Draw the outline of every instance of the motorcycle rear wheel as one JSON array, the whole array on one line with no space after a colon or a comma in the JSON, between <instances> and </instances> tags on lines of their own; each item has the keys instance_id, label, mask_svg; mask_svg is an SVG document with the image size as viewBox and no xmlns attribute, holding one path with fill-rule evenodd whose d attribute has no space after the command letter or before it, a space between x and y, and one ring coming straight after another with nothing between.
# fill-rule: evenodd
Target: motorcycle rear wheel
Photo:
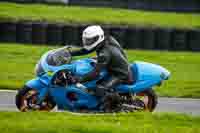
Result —
<instances>
[{"instance_id":1,"label":"motorcycle rear wheel","mask_svg":"<svg viewBox=\"0 0 200 133\"><path fill-rule=\"evenodd\" d=\"M154 90L152 89L148 89L150 90L146 90L142 92L136 94L137 97L141 98L144 103L145 107L144 106L144 111L153 112L154 111L156 107L158 102L158 98Z\"/></svg>"},{"instance_id":2,"label":"motorcycle rear wheel","mask_svg":"<svg viewBox=\"0 0 200 133\"><path fill-rule=\"evenodd\" d=\"M44 100L37 110L31 106L35 104L37 100L37 97L38 93L36 89L30 88L26 86L25 86L17 92L15 99L15 103L17 107L21 112L36 111L51 111L56 105L56 104L50 96L46 96Z\"/></svg>"}]
</instances>

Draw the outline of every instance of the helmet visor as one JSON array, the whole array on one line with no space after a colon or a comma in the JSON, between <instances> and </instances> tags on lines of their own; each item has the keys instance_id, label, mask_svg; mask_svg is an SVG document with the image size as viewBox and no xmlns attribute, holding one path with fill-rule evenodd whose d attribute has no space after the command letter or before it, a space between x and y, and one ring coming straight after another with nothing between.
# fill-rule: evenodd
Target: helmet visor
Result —
<instances>
[{"instance_id":1,"label":"helmet visor","mask_svg":"<svg viewBox=\"0 0 200 133\"><path fill-rule=\"evenodd\" d=\"M96 37L88 38L84 38L83 36L83 45L86 46L91 46L96 42L98 41L99 36L94 36Z\"/></svg>"}]
</instances>

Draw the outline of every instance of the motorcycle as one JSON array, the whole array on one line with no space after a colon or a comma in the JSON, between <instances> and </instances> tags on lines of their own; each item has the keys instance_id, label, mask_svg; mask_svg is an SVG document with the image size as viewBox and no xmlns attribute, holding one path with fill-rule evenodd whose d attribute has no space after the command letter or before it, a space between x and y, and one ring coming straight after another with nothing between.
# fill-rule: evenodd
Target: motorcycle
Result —
<instances>
[{"instance_id":1,"label":"motorcycle","mask_svg":"<svg viewBox=\"0 0 200 133\"><path fill-rule=\"evenodd\" d=\"M166 80L170 77L170 72L166 69L158 65L150 63L138 61L130 64L132 73L134 76L134 82L127 84L121 84L115 87L112 93L116 94L118 96L117 103L111 98L108 100L111 105L108 110L101 107L101 98L95 96L95 89L97 84L103 79L109 79L109 74L106 69L102 70L98 76L94 80L83 83L73 83L73 78L79 76L83 76L93 70L96 63L96 59L92 58L88 58L73 60L70 54L70 48L64 47L59 49L46 52L41 58L37 64L35 68L36 78L30 80L25 84L23 88L18 91L16 97L16 105L19 110L23 112L30 111L49 111L53 110L56 105L59 110L67 110L73 112L104 112L124 112L143 111L147 111L152 112L156 107L158 98L152 87L159 86Z\"/></svg>"}]
</instances>

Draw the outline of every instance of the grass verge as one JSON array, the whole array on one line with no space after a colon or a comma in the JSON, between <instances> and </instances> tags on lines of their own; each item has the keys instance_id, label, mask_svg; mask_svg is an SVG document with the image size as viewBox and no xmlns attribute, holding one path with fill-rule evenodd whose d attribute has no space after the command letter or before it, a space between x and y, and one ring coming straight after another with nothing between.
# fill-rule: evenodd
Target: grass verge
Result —
<instances>
[{"instance_id":1,"label":"grass verge","mask_svg":"<svg viewBox=\"0 0 200 133\"><path fill-rule=\"evenodd\" d=\"M200 117L192 117L187 115L173 114L168 114L164 113L160 114L140 113L123 114L119 114L113 115L112 114L101 116L103 115L83 115L85 116L78 115L74 115L67 113L58 113L36 112L30 113L8 112L0 112L0 132L5 133L17 133L21 132L32 133L85 133L130 133L136 132L139 133L178 133L182 132L191 133L196 133L200 132L200 128L199 125L200 121Z\"/></svg>"},{"instance_id":2,"label":"grass verge","mask_svg":"<svg viewBox=\"0 0 200 133\"><path fill-rule=\"evenodd\" d=\"M171 76L169 80L165 82L162 86L156 89L157 93L161 96L176 97L187 97L200 98L200 77L199 79L200 72L199 67L200 69L200 61L199 59L200 53L184 52L177 52L157 51L127 50L129 62L133 62L137 60L149 62L161 65L166 68L171 72ZM12 44L0 43L0 61L1 59L0 66L0 89L18 89L22 87L25 82L33 78L34 78L34 67L37 62L42 54L47 51L57 47L48 46L44 46L40 45L40 46ZM92 55L87 55L90 56Z\"/></svg>"},{"instance_id":3,"label":"grass verge","mask_svg":"<svg viewBox=\"0 0 200 133\"><path fill-rule=\"evenodd\" d=\"M17 20L46 21L51 22L70 23L74 24L74 23L103 24L127 25L148 26L170 27L183 28L196 28L200 27L200 14L190 13L185 14L183 13L169 13L153 12L134 10L117 9L105 8L92 8L80 7L74 6L76 7L62 6L53 6L38 4L17 4L11 3L1 2L0 7L0 21L11 20Z\"/></svg>"}]
</instances>

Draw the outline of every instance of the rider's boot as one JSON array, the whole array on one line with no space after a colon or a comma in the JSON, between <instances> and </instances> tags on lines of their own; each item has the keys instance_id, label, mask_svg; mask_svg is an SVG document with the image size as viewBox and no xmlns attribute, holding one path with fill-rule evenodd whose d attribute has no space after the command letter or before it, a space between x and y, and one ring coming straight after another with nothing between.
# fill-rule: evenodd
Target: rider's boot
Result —
<instances>
[{"instance_id":1,"label":"rider's boot","mask_svg":"<svg viewBox=\"0 0 200 133\"><path fill-rule=\"evenodd\" d=\"M120 98L119 94L114 92L115 93L108 93L104 96L102 100L103 100L103 101L102 105L105 112L112 112L116 110L120 103Z\"/></svg>"},{"instance_id":2,"label":"rider's boot","mask_svg":"<svg viewBox=\"0 0 200 133\"><path fill-rule=\"evenodd\" d=\"M100 98L100 109L104 111L105 112L112 112L114 109L120 102L120 95L119 97L118 93L114 92L114 90L112 89L108 89L103 86L100 85L97 87L96 96Z\"/></svg>"}]
</instances>

